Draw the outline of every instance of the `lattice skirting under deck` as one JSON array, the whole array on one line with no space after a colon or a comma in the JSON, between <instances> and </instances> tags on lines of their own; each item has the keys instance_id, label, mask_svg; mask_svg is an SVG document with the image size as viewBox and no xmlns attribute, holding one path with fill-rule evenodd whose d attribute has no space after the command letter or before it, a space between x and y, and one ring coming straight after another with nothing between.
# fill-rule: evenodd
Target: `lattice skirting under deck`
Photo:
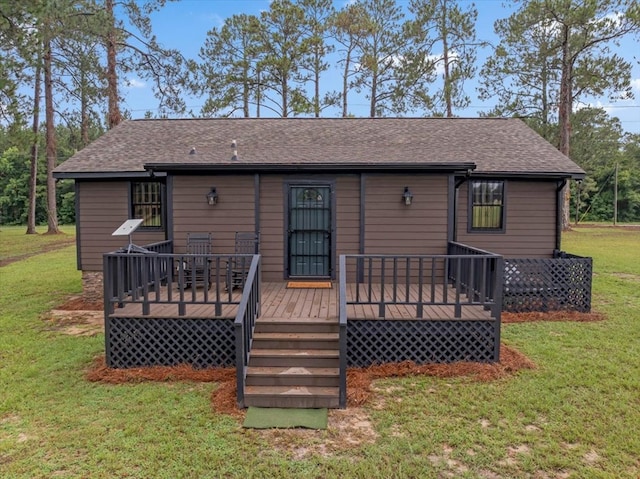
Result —
<instances>
[{"instance_id":1,"label":"lattice skirting under deck","mask_svg":"<svg viewBox=\"0 0 640 479\"><path fill-rule=\"evenodd\" d=\"M460 361L487 362L495 362L499 360L499 322L494 320L349 320L347 328L347 366L364 367L374 364L408 361L413 361L419 364L428 363L446 363Z\"/></svg>"},{"instance_id":2,"label":"lattice skirting under deck","mask_svg":"<svg viewBox=\"0 0 640 479\"><path fill-rule=\"evenodd\" d=\"M230 319L211 319L181 318L177 319L163 318L108 318L106 332L106 348L107 366L117 368L125 368L160 365L168 366L188 363L197 368L235 365L235 348L234 321Z\"/></svg>"},{"instance_id":3,"label":"lattice skirting under deck","mask_svg":"<svg viewBox=\"0 0 640 479\"><path fill-rule=\"evenodd\" d=\"M582 312L589 312L591 308L592 264L591 258L553 258L549 259L505 259L505 272L503 292L503 311L519 313L524 312L566 310L572 310Z\"/></svg>"}]
</instances>

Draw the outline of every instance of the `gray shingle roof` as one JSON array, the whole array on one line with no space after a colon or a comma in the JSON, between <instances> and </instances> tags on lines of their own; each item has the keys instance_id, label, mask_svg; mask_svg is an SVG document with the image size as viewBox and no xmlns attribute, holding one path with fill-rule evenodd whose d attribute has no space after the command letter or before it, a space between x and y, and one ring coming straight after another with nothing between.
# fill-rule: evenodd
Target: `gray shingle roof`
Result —
<instances>
[{"instance_id":1,"label":"gray shingle roof","mask_svg":"<svg viewBox=\"0 0 640 479\"><path fill-rule=\"evenodd\" d=\"M86 174L118 174L142 172L145 165L191 165L195 167L283 167L299 165L386 167L401 165L424 167L446 164L476 164L476 173L523 174L562 176L584 174L583 170L518 119L366 118L342 119L281 118L275 119L188 119L136 120L126 121L104 135L55 169L56 176L82 176ZM238 160L232 160L231 140L237 140ZM194 146L197 154L188 154Z\"/></svg>"}]
</instances>

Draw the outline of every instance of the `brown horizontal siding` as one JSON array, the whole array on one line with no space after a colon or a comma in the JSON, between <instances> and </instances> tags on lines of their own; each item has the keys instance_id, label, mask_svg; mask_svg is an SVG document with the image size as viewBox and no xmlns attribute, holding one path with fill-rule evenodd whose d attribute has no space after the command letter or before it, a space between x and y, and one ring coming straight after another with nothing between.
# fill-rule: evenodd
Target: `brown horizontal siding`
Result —
<instances>
[{"instance_id":1,"label":"brown horizontal siding","mask_svg":"<svg viewBox=\"0 0 640 479\"><path fill-rule=\"evenodd\" d=\"M255 201L253 176L176 176L173 180L173 237L176 252L186 251L186 240L188 233L211 233L213 240L213 252L217 254L233 253L235 249L235 232L255 232L255 222L254 207ZM205 197L214 186L218 195L218 203L212 206L208 205Z\"/></svg>"},{"instance_id":2,"label":"brown horizontal siding","mask_svg":"<svg viewBox=\"0 0 640 479\"><path fill-rule=\"evenodd\" d=\"M114 251L128 244L128 236L112 236L112 234L123 222L129 218L129 197L128 182L124 181L112 182L78 181L79 197L79 220L80 230L79 237L81 266L84 271L102 271L103 263L102 257L104 253ZM161 231L147 231L140 229L132 235L133 244L142 245L165 240L165 233Z\"/></svg>"},{"instance_id":3,"label":"brown horizontal siding","mask_svg":"<svg viewBox=\"0 0 640 479\"><path fill-rule=\"evenodd\" d=\"M284 208L283 177L278 175L271 176L261 176L260 187L260 210L262 269L263 281L279 281L283 280L284 264Z\"/></svg>"},{"instance_id":4,"label":"brown horizontal siding","mask_svg":"<svg viewBox=\"0 0 640 479\"><path fill-rule=\"evenodd\" d=\"M458 202L458 220L457 224L458 234L457 238L459 242L498 253L510 258L527 257L531 258L550 257L555 247L556 221L555 213L556 209L556 186L555 182L507 181L506 186L506 227L504 233L467 233L468 197L467 184L462 185L459 191Z\"/></svg>"},{"instance_id":5,"label":"brown horizontal siding","mask_svg":"<svg viewBox=\"0 0 640 479\"><path fill-rule=\"evenodd\" d=\"M400 176L380 175L366 176L365 231L365 253L370 254L446 254L447 228L447 203L448 177L443 175ZM406 185L413 195L413 203L407 207L402 201L402 195Z\"/></svg>"},{"instance_id":6,"label":"brown horizontal siding","mask_svg":"<svg viewBox=\"0 0 640 479\"><path fill-rule=\"evenodd\" d=\"M342 176L337 178L336 185L336 216L335 220L336 230L336 250L337 254L336 259L342 254L357 254L360 250L360 176ZM338 266L336 263L336 270Z\"/></svg>"}]
</instances>

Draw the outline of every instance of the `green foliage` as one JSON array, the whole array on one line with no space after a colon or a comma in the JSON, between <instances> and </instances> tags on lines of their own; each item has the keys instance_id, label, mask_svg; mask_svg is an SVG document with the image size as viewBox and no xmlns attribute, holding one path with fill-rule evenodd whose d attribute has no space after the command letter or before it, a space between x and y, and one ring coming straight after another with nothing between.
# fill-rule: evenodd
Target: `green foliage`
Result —
<instances>
[{"instance_id":1,"label":"green foliage","mask_svg":"<svg viewBox=\"0 0 640 479\"><path fill-rule=\"evenodd\" d=\"M0 151L0 225L22 225L27 224L28 199L28 189L30 173L30 147L29 143L30 131L26 129L19 130L15 129L10 133L0 129L0 145L4 144L5 148ZM75 191L73 181L69 180L61 180L56 183L56 192L57 202L60 207L58 211L58 219L61 224L75 224ZM71 123L68 127L57 126L58 146L58 164L69 157L82 146L83 142L80 125ZM36 224L42 224L47 222L46 192L46 181L47 175L44 155L41 150L38 160L36 207ZM92 125L88 131L90 141L96 138L104 131L97 125Z\"/></svg>"},{"instance_id":2,"label":"green foliage","mask_svg":"<svg viewBox=\"0 0 640 479\"><path fill-rule=\"evenodd\" d=\"M640 221L640 135L630 135L624 136L618 119L609 117L604 110L595 108L584 108L576 112L572 119L573 128L572 145L572 159L585 169L587 176L582 185L572 185L573 205L573 218L577 213L579 221L614 221L615 171L617 167L618 220L622 222Z\"/></svg>"},{"instance_id":3,"label":"green foliage","mask_svg":"<svg viewBox=\"0 0 640 479\"><path fill-rule=\"evenodd\" d=\"M498 97L498 106L491 114L526 116L536 117L544 125L551 123L558 117L564 101L570 103L568 112L576 101L589 95L598 96L609 94L613 97L628 97L630 93L630 62L611 52L610 47L624 36L640 32L640 22L633 18L635 2L628 0L614 0L581 2L560 0L547 1L537 0L517 1L519 8L510 17L496 21L494 28L500 38L500 42L481 70L481 98ZM561 86L564 77L567 88L565 93Z\"/></svg>"},{"instance_id":4,"label":"green foliage","mask_svg":"<svg viewBox=\"0 0 640 479\"><path fill-rule=\"evenodd\" d=\"M412 78L423 84L412 96L418 100L417 106L430 112L436 116L453 116L453 110L467 107L471 101L464 89L464 82L474 77L476 69L475 65L477 48L484 43L476 41L475 25L477 18L477 9L472 3L464 11L458 1L444 0L411 0L409 9L414 15L414 20L407 23L414 48L412 59L407 68L412 69L417 67L417 71L411 73ZM431 62L430 67L442 70L442 84L437 93L429 95L428 91L433 79L420 63L420 57L427 58L436 54L439 55Z\"/></svg>"}]
</instances>

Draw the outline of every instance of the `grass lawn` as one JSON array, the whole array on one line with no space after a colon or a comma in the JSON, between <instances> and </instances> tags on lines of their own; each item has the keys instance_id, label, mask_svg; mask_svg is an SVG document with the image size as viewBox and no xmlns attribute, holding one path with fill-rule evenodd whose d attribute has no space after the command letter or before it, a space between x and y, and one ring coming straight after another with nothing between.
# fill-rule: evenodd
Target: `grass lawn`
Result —
<instances>
[{"instance_id":1,"label":"grass lawn","mask_svg":"<svg viewBox=\"0 0 640 479\"><path fill-rule=\"evenodd\" d=\"M47 231L47 226L38 226L36 229L37 234L33 235L26 235L26 226L0 226L0 265L23 258L32 254L58 248L59 247L70 244L75 244L75 226L60 226L62 234L56 235L43 234Z\"/></svg>"},{"instance_id":2,"label":"grass lawn","mask_svg":"<svg viewBox=\"0 0 640 479\"><path fill-rule=\"evenodd\" d=\"M324 432L242 430L239 419L214 413L209 401L216 384L178 382L113 385L90 383L83 376L94 357L103 353L104 336L82 337L65 335L44 319L47 311L81 289L80 274L75 268L75 248L70 246L22 259L0 267L0 478L215 478L219 477L372 478L639 478L640 470L640 231L593 227L576 229L563 237L563 250L594 257L594 309L609 316L606 321L590 323L549 322L509 324L503 326L503 340L529 356L539 368L522 371L513 377L483 384L464 378L418 377L377 381L375 398L363 409L332 412L330 416L370 427L366 435L345 437L347 431L331 426ZM23 255L4 247L12 231L0 228L1 258ZM29 244L43 238L19 236L19 251L37 251L47 247Z\"/></svg>"}]
</instances>

